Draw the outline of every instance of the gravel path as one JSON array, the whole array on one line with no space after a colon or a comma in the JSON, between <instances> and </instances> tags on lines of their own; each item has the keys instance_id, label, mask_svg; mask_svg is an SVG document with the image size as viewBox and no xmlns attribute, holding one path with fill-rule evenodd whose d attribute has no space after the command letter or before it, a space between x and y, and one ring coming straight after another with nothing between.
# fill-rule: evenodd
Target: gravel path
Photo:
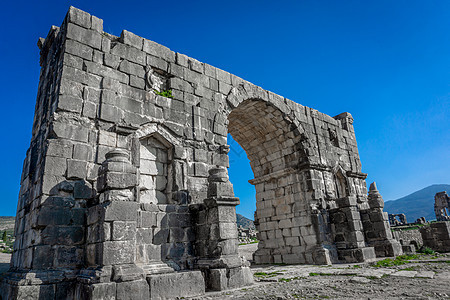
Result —
<instances>
[{"instance_id":1,"label":"gravel path","mask_svg":"<svg viewBox=\"0 0 450 300\"><path fill-rule=\"evenodd\" d=\"M351 299L355 300L368 299L450 299L450 254L443 254L438 258L424 257L420 260L412 260L407 264L391 267L374 267L369 264L344 264L328 266L304 265L280 265L252 266L255 280L255 285L244 288L219 292L210 292L201 297L196 297L191 299ZM252 248L250 244L239 251L247 256Z\"/></svg>"},{"instance_id":2,"label":"gravel path","mask_svg":"<svg viewBox=\"0 0 450 300\"><path fill-rule=\"evenodd\" d=\"M420 260L413 260L409 263L400 266L376 268L368 264L344 264L328 266L304 265L277 265L251 266L255 281L254 285L244 288L219 292L209 292L201 297L195 297L190 299L301 299L350 299L354 300L367 299L379 299L383 300L394 299L450 299L450 254L442 254L438 258L424 257ZM257 244L239 246L239 253L250 260L252 253L256 250ZM8 270L11 255L0 253L0 274Z\"/></svg>"}]
</instances>

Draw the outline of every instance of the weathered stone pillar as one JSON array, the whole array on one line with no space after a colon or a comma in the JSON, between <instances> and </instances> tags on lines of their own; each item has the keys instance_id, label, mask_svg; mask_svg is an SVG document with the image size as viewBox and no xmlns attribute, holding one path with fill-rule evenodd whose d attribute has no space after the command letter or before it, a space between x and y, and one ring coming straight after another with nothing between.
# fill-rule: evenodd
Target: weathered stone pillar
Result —
<instances>
[{"instance_id":1,"label":"weathered stone pillar","mask_svg":"<svg viewBox=\"0 0 450 300\"><path fill-rule=\"evenodd\" d=\"M449 217L448 212L450 209L450 198L445 191L442 192L439 192L435 194L435 201L434 208L437 222L438 221L450 221L450 215Z\"/></svg>"},{"instance_id":2,"label":"weathered stone pillar","mask_svg":"<svg viewBox=\"0 0 450 300\"><path fill-rule=\"evenodd\" d=\"M370 185L368 199L369 208L366 210L361 210L361 215L366 241L368 245L374 247L375 251L377 257L392 257L402 254L402 248L399 242L394 239L391 232L389 222L388 213L383 212L384 202L382 197L377 189L375 181Z\"/></svg>"},{"instance_id":3,"label":"weathered stone pillar","mask_svg":"<svg viewBox=\"0 0 450 300\"><path fill-rule=\"evenodd\" d=\"M123 150L114 150L106 154L106 160L102 163L97 181L99 194L97 204L89 208L87 220L88 232L86 250L86 263L89 267L83 270L78 279L77 298L82 299L103 299L115 295L121 299L128 299L127 293L132 290L134 299L144 299L149 297L149 289L144 277L144 271L135 265L136 244L137 206L135 195L135 188L137 184L136 168L129 162L129 154Z\"/></svg>"},{"instance_id":4,"label":"weathered stone pillar","mask_svg":"<svg viewBox=\"0 0 450 300\"><path fill-rule=\"evenodd\" d=\"M199 259L197 265L205 274L206 285L209 290L221 290L243 286L252 284L253 280L252 274L249 268L249 263L238 256L238 237L235 206L239 204L239 198L234 197L233 189L232 185L229 181L226 169L218 168L214 168L209 171L208 185L208 198L204 200L204 205L196 208L197 222L197 245Z\"/></svg>"},{"instance_id":5,"label":"weathered stone pillar","mask_svg":"<svg viewBox=\"0 0 450 300\"><path fill-rule=\"evenodd\" d=\"M375 253L373 247L366 247L360 213L357 204L357 200L355 196L349 196L337 199L336 200L338 208L330 210L330 220L333 225L335 241L339 259L346 262L360 262L369 261L375 259Z\"/></svg>"}]
</instances>

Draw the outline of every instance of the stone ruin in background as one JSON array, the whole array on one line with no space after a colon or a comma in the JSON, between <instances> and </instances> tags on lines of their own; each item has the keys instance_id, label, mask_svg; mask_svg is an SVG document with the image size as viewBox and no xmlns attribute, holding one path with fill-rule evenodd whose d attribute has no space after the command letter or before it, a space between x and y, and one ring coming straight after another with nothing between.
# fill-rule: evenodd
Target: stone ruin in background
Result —
<instances>
[{"instance_id":1,"label":"stone ruin in background","mask_svg":"<svg viewBox=\"0 0 450 300\"><path fill-rule=\"evenodd\" d=\"M435 202L434 207L437 221L434 221L427 223L424 217L419 218L413 223L407 223L404 214L389 214L389 219L391 226L396 226L401 225L404 227L394 228L393 236L401 243L403 252L410 253L415 251L422 247L427 247L435 251L444 253L450 251L450 218L448 214L450 203L450 198L445 191L435 194ZM395 218L398 216L400 221ZM417 225L424 225L422 226L415 226Z\"/></svg>"},{"instance_id":2,"label":"stone ruin in background","mask_svg":"<svg viewBox=\"0 0 450 300\"><path fill-rule=\"evenodd\" d=\"M256 188L256 223L260 243L254 257L255 263L322 264L371 261L376 257L393 256L401 253L401 247L392 237L382 198L373 184L367 196L366 174L362 174L351 114L345 113L331 117L256 86L238 77L126 31L118 37L103 32L103 20L71 7L61 27L52 27L47 37L39 40L41 72L30 147L24 160L15 230L15 242L10 269L1 282L1 299L16 299L28 297L47 299L135 299L184 297L202 294L207 290L222 290L252 284L252 276L247 262L239 257L235 207L239 202L228 179L228 132L243 147L250 161L254 176L251 182Z\"/></svg>"},{"instance_id":3,"label":"stone ruin in background","mask_svg":"<svg viewBox=\"0 0 450 300\"><path fill-rule=\"evenodd\" d=\"M408 223L405 214L388 214L389 220L390 225L393 226L407 225Z\"/></svg>"},{"instance_id":4,"label":"stone ruin in background","mask_svg":"<svg viewBox=\"0 0 450 300\"><path fill-rule=\"evenodd\" d=\"M434 194L436 195L435 196L435 201L434 208L437 222L438 221L450 221L450 214L449 216L450 210L450 198L445 191Z\"/></svg>"},{"instance_id":5,"label":"stone ruin in background","mask_svg":"<svg viewBox=\"0 0 450 300\"><path fill-rule=\"evenodd\" d=\"M242 225L238 227L238 239L239 243L247 244L250 243L257 241L257 231L253 228L244 228Z\"/></svg>"}]
</instances>

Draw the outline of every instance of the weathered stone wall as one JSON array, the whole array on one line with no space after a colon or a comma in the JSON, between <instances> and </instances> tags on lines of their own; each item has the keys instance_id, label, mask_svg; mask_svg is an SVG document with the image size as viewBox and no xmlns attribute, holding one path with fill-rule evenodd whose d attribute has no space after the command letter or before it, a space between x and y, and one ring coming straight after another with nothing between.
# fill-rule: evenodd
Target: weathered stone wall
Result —
<instances>
[{"instance_id":1,"label":"weathered stone wall","mask_svg":"<svg viewBox=\"0 0 450 300\"><path fill-rule=\"evenodd\" d=\"M420 228L420 232L422 236L423 245L432 249L439 252L450 252L450 221L442 221L440 222L432 223L426 226Z\"/></svg>"},{"instance_id":2,"label":"weathered stone wall","mask_svg":"<svg viewBox=\"0 0 450 300\"><path fill-rule=\"evenodd\" d=\"M80 298L96 298L103 294L127 297L125 290L133 289L135 299L161 295L163 283L176 282L170 294L179 289L180 295L190 296L180 279L190 283L203 279L199 272L173 273L179 270L202 270L206 280L200 289L220 290L252 283L248 265L237 256L237 231L235 221L235 207L238 203L227 175L228 157L227 133L231 134L247 152L255 178L250 181L256 188L256 224L261 242L255 256L256 263L329 263L343 261L367 261L379 256L398 254L381 203L382 199L375 187L368 199L365 180L366 174L362 174L351 114L343 113L333 118L256 86L238 77L124 30L119 38L103 32L103 21L72 7L60 28L53 27L46 39L39 42L42 68L31 144L24 164L16 223L16 243L9 276L3 281L5 297L18 298L20 293L40 291L48 299L55 298L60 292ZM363 225L364 220L375 220L378 226ZM26 280L38 274L42 281Z\"/></svg>"},{"instance_id":3,"label":"weathered stone wall","mask_svg":"<svg viewBox=\"0 0 450 300\"><path fill-rule=\"evenodd\" d=\"M82 148L88 141L89 135L87 130L77 131L68 124L67 129L74 141L68 141L64 139L51 139L54 132L59 130L54 125L55 114L60 100L60 93L64 93L62 86L66 81L63 69L65 33L56 27L52 27L45 41L40 40L39 45L41 49L41 72L33 126L31 144L26 157L23 168L16 220L15 233L16 239L12 261L13 268L24 270L33 268L40 269L54 266L68 268L75 268L83 265L85 226L85 209L87 200L92 196L91 185L87 180L87 176L80 178L73 173L74 162L78 159L85 159L90 154ZM69 165L71 172L66 172Z\"/></svg>"},{"instance_id":4,"label":"weathered stone wall","mask_svg":"<svg viewBox=\"0 0 450 300\"><path fill-rule=\"evenodd\" d=\"M423 245L423 241L421 233L419 228L415 229L411 229L405 230L398 229L393 231L393 235L395 239L399 241L402 245L408 245L412 243L416 246L420 246L419 247Z\"/></svg>"}]
</instances>

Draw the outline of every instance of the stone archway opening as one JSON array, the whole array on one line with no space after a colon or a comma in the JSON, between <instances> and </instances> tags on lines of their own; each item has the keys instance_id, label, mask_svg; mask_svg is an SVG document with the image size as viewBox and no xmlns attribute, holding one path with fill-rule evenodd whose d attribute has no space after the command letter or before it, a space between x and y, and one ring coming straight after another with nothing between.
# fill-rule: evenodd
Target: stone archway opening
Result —
<instances>
[{"instance_id":1,"label":"stone archway opening","mask_svg":"<svg viewBox=\"0 0 450 300\"><path fill-rule=\"evenodd\" d=\"M317 242L316 236L310 220L304 193L306 189L301 186L302 179L297 170L299 165L307 161L301 142L301 135L299 131L279 109L264 101L256 99L243 100L228 116L228 132L233 138L246 152L254 177L250 182L256 189L256 202L255 223L258 231L259 245L254 257L255 263L297 263L306 262L305 252Z\"/></svg>"},{"instance_id":2,"label":"stone archway opening","mask_svg":"<svg viewBox=\"0 0 450 300\"><path fill-rule=\"evenodd\" d=\"M253 172L250 165L250 162L245 151L238 142L234 140L230 133L227 136L227 143L230 147L228 152L229 162L228 175L230 180L233 184L233 189L236 196L240 198L240 203L236 208L236 213L252 220L254 220L254 213L256 210L256 205L255 188L247 181L254 178Z\"/></svg>"}]
</instances>

